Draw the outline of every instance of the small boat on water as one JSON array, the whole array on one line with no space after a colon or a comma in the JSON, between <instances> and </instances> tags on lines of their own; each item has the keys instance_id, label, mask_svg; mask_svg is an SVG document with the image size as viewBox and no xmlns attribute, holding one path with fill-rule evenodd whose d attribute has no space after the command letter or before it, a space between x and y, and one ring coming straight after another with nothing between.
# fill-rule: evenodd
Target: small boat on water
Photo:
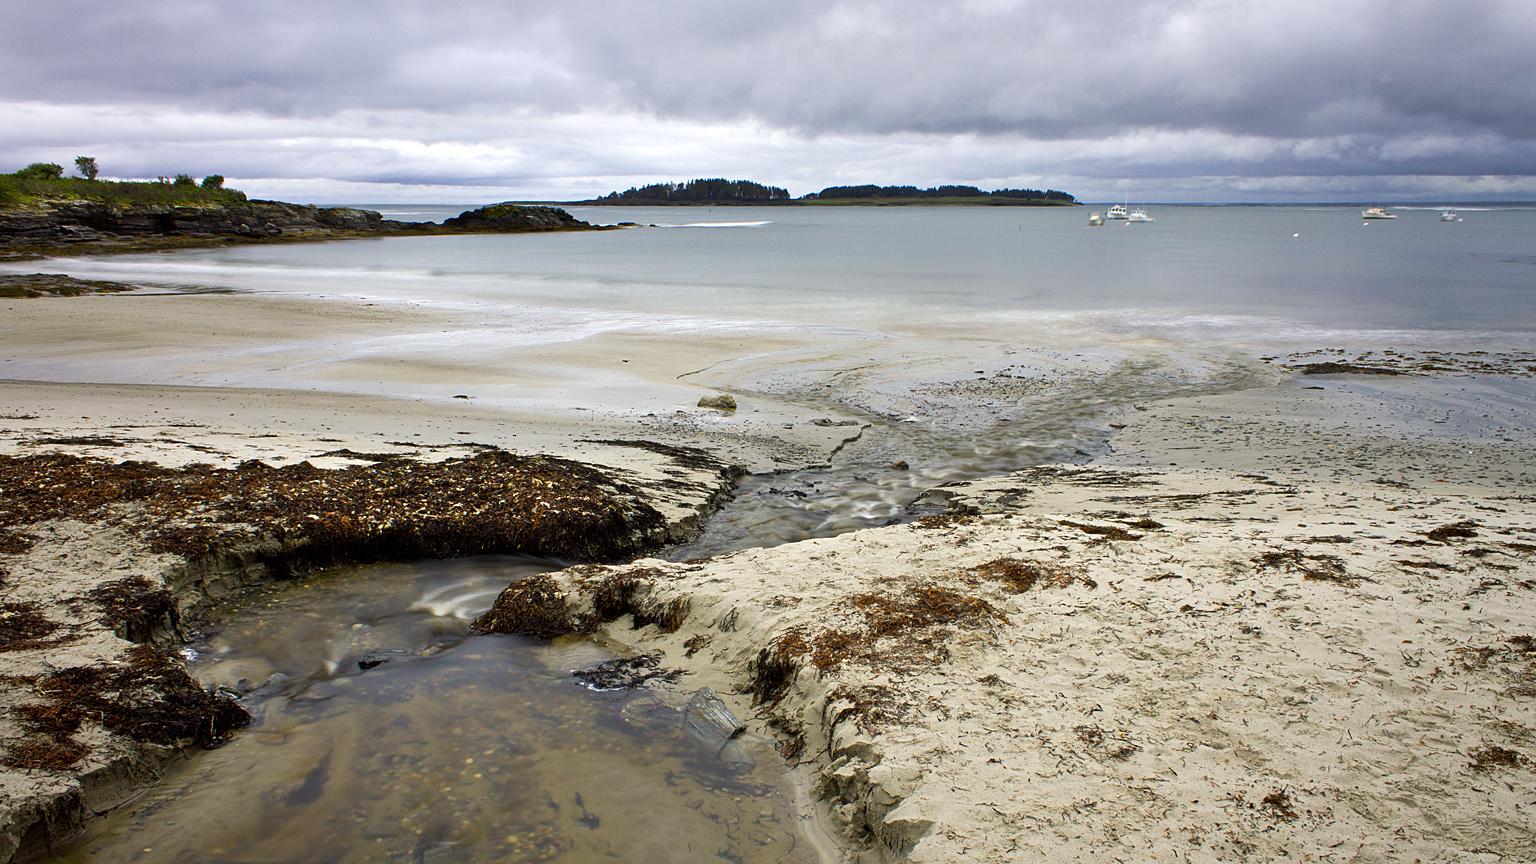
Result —
<instances>
[{"instance_id":1,"label":"small boat on water","mask_svg":"<svg viewBox=\"0 0 1536 864\"><path fill-rule=\"evenodd\" d=\"M1124 220L1129 218L1128 207L1123 204L1118 205L1111 205L1105 214L1107 219L1114 220Z\"/></svg>"},{"instance_id":2,"label":"small boat on water","mask_svg":"<svg viewBox=\"0 0 1536 864\"><path fill-rule=\"evenodd\" d=\"M1103 215L1096 211L1089 214L1088 223L1091 226L1103 226L1105 223L1105 219Z\"/></svg>"},{"instance_id":3,"label":"small boat on water","mask_svg":"<svg viewBox=\"0 0 1536 864\"><path fill-rule=\"evenodd\" d=\"M1132 223L1151 223L1156 221L1146 213L1145 209L1139 207L1130 212L1127 217L1127 224Z\"/></svg>"},{"instance_id":4,"label":"small boat on water","mask_svg":"<svg viewBox=\"0 0 1536 864\"><path fill-rule=\"evenodd\" d=\"M1374 219L1386 219L1388 220L1397 218L1394 214L1390 213L1385 207L1369 207L1362 211L1362 218L1367 220Z\"/></svg>"},{"instance_id":5,"label":"small boat on water","mask_svg":"<svg viewBox=\"0 0 1536 864\"><path fill-rule=\"evenodd\" d=\"M1461 222L1462 219L1454 208L1447 208L1441 211L1440 222Z\"/></svg>"}]
</instances>

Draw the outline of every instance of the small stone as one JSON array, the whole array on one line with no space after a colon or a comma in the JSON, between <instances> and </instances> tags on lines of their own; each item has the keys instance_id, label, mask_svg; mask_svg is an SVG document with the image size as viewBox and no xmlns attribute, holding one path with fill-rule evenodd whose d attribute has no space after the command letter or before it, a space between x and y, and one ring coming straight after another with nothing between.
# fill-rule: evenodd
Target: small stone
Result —
<instances>
[{"instance_id":1,"label":"small stone","mask_svg":"<svg viewBox=\"0 0 1536 864\"><path fill-rule=\"evenodd\" d=\"M715 409L726 412L734 412L737 408L737 403L731 395L727 394L716 395L701 397L697 403L698 407Z\"/></svg>"}]
</instances>

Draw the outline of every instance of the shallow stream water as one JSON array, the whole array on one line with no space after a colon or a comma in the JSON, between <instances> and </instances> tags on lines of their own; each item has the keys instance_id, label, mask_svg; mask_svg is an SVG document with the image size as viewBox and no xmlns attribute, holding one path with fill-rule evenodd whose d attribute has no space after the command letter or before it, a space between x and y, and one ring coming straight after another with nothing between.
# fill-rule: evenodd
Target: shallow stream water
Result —
<instances>
[{"instance_id":1,"label":"shallow stream water","mask_svg":"<svg viewBox=\"0 0 1536 864\"><path fill-rule=\"evenodd\" d=\"M1189 352L1143 352L1134 356L1101 350L1092 358L1074 354L1070 371L1044 368L1035 354L1026 361L1018 352L990 358L978 350L960 370L912 367L904 362L877 363L837 376L836 387L808 384L781 370L738 391L825 409L845 433L846 441L825 464L754 474L740 479L733 499L708 521L700 538L664 553L673 560L684 560L844 533L904 521L944 509L944 503L923 494L946 485L1000 475L1039 464L1085 462L1107 453L1116 418L1139 402L1239 390L1266 382L1273 373L1253 358L1219 353L1201 357Z\"/></svg>"},{"instance_id":2,"label":"shallow stream water","mask_svg":"<svg viewBox=\"0 0 1536 864\"><path fill-rule=\"evenodd\" d=\"M194 755L48 862L699 862L817 862L810 826L798 813L784 764L767 742L750 740L729 764L683 732L679 708L691 687L684 679L676 699L649 689L596 691L580 685L571 673L613 656L591 639L566 639L552 644L510 636L469 634L468 624L509 581L558 565L515 556L343 569L263 590L225 611L224 624L188 647L191 670L204 683L241 689L255 722L221 749Z\"/></svg>"}]
</instances>

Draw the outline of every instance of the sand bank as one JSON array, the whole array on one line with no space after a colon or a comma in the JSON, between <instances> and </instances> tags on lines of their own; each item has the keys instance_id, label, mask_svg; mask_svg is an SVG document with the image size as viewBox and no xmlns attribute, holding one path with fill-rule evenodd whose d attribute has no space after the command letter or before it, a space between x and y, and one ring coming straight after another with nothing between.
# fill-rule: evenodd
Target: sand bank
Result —
<instances>
[{"instance_id":1,"label":"sand bank","mask_svg":"<svg viewBox=\"0 0 1536 864\"><path fill-rule=\"evenodd\" d=\"M863 859L927 861L1108 860L1522 860L1536 842L1529 792L1536 763L1536 505L1530 398L1492 411L1474 397L1455 407L1450 395L1502 384L1474 379L1395 381L1390 389L1326 377L1128 411L1105 466L1047 466L939 491L961 514L682 564L643 560L627 568L567 570L548 585L572 620L596 619L617 586L640 608L688 609L673 633L620 616L600 629L726 692L784 742ZM513 623L526 603L509 590L492 616Z\"/></svg>"}]
</instances>

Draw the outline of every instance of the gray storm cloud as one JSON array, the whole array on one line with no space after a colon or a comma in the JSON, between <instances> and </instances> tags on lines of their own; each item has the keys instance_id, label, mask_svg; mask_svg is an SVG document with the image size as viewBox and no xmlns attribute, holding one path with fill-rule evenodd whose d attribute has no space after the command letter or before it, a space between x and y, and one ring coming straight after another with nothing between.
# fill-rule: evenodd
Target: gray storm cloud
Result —
<instances>
[{"instance_id":1,"label":"gray storm cloud","mask_svg":"<svg viewBox=\"0 0 1536 864\"><path fill-rule=\"evenodd\" d=\"M452 3L126 2L9 4L0 38L0 155L14 162L55 148L92 147L115 156L124 171L148 171L168 154L249 177L325 177L352 181L606 188L613 181L702 172L817 183L861 179L931 182L1063 177L1104 184L1126 180L1205 189L1208 177L1504 177L1518 191L1536 171L1536 18L1527 0L1302 2L1151 0L1143 2L910 2Z\"/></svg>"}]
</instances>

